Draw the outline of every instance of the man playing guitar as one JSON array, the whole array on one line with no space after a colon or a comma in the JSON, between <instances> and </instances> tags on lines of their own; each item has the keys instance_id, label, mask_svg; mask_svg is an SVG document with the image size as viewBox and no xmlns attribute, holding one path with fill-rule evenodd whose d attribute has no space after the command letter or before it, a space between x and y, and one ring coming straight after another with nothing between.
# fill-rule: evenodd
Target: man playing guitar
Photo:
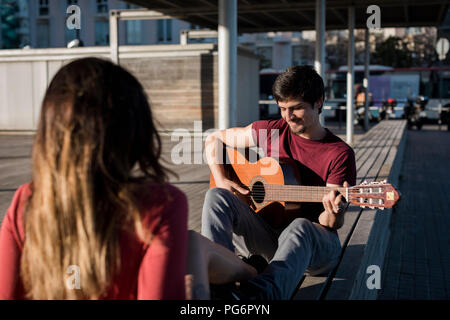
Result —
<instances>
[{"instance_id":1,"label":"man playing guitar","mask_svg":"<svg viewBox=\"0 0 450 320\"><path fill-rule=\"evenodd\" d=\"M250 191L237 182L226 177L224 165L216 160L221 142L231 148L261 147L267 156L293 159L297 164L302 184L308 186L347 187L356 183L356 169L354 152L351 147L320 124L319 119L324 100L324 87L323 80L311 66L296 66L288 69L276 79L273 88L273 94L281 111L282 120L257 121L245 127L217 131L208 137L205 144L207 159L216 187L209 190L206 195L202 215L202 234L211 240L245 256L259 255L265 258L269 263L265 270L247 283L241 285L241 291L255 298L265 300L290 298L305 271L314 274L323 274L336 265L341 251L341 246L336 230L343 225L345 213L348 203L343 195L334 190L323 196L322 203L305 203L293 214L286 214L277 225L271 224L241 200L237 195L248 195Z\"/></svg>"}]
</instances>

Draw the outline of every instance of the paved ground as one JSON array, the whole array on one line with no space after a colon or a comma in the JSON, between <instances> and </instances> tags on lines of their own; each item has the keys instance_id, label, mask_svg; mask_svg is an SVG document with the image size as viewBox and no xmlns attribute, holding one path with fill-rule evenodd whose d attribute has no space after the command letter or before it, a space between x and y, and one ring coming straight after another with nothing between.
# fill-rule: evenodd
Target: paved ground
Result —
<instances>
[{"instance_id":1,"label":"paved ground","mask_svg":"<svg viewBox=\"0 0 450 320\"><path fill-rule=\"evenodd\" d=\"M32 142L32 136L28 135L8 135L0 134L0 221L2 221L8 207L16 189L22 184L28 182L31 178L30 170L31 162L30 158Z\"/></svg>"},{"instance_id":2,"label":"paved ground","mask_svg":"<svg viewBox=\"0 0 450 320\"><path fill-rule=\"evenodd\" d=\"M399 186L402 193L403 199L394 213L391 220L392 229L390 247L386 257L386 261L379 299L450 299L450 197L449 193L450 187L450 132L437 130L438 126L428 125L420 131L408 131L407 141ZM446 126L441 129L446 131Z\"/></svg>"}]
</instances>

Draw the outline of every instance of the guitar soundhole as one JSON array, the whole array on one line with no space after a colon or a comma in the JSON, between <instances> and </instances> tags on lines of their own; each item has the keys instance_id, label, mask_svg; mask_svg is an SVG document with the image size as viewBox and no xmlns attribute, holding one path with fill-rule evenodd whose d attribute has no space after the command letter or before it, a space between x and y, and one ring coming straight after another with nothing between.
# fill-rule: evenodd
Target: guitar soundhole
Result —
<instances>
[{"instance_id":1,"label":"guitar soundhole","mask_svg":"<svg viewBox=\"0 0 450 320\"><path fill-rule=\"evenodd\" d=\"M265 193L264 184L261 182L255 182L252 187L252 196L255 202L259 204L263 202L264 202L265 197Z\"/></svg>"}]
</instances>

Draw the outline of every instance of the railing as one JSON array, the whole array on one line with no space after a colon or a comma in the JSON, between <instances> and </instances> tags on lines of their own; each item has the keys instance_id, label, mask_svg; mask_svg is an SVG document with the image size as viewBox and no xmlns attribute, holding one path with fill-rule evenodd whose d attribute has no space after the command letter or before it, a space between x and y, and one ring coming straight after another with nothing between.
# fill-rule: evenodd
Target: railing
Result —
<instances>
[{"instance_id":1,"label":"railing","mask_svg":"<svg viewBox=\"0 0 450 320\"><path fill-rule=\"evenodd\" d=\"M189 39L196 39L213 38L217 38L219 33L215 30L211 30L205 29L203 30L181 30L180 33L180 44L183 45L187 45Z\"/></svg>"}]
</instances>

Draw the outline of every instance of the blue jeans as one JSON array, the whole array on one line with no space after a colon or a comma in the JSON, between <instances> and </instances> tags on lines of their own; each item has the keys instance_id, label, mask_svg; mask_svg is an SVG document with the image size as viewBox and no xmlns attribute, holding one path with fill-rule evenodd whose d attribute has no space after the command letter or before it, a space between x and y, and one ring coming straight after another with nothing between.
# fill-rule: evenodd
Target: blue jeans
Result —
<instances>
[{"instance_id":1,"label":"blue jeans","mask_svg":"<svg viewBox=\"0 0 450 320\"><path fill-rule=\"evenodd\" d=\"M255 286L261 289L261 298L267 300L286 300L290 298L304 273L307 272L312 275L324 274L336 265L341 251L341 245L337 234L328 230L319 224L303 218L296 218L284 229L274 229L263 219L231 192L221 188L211 188L206 194L202 215L202 234L211 240L224 246L229 249L245 256L252 254L257 254L265 257L269 264L265 271L249 281Z\"/></svg>"}]
</instances>

